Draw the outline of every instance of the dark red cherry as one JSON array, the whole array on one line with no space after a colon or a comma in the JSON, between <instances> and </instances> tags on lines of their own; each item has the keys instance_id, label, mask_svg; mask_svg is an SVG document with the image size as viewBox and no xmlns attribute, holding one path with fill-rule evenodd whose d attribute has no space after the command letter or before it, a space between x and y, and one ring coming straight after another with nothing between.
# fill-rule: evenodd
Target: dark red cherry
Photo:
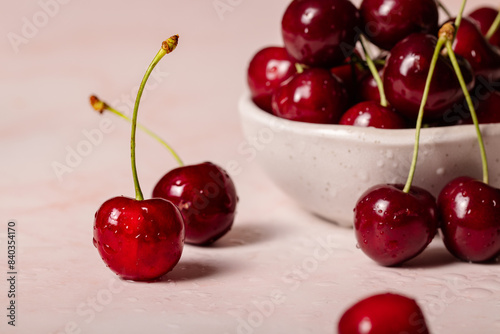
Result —
<instances>
[{"instance_id":1,"label":"dark red cherry","mask_svg":"<svg viewBox=\"0 0 500 334\"><path fill-rule=\"evenodd\" d=\"M416 33L409 36L398 43L391 51L384 69L384 87L388 101L394 108L411 120L416 120L423 95L424 87L428 74L431 61L437 42L436 36ZM425 107L424 120L431 120L441 118L454 104L459 103L465 98L454 70L449 60L443 56L439 56L430 88L430 93ZM475 78L467 61L457 56L465 81L469 90L474 86Z\"/></svg>"},{"instance_id":2,"label":"dark red cherry","mask_svg":"<svg viewBox=\"0 0 500 334\"><path fill-rule=\"evenodd\" d=\"M441 219L441 234L445 245L452 254L463 261L480 262L492 260L500 254L500 190L470 177L460 177L453 180L444 187L438 197L438 208Z\"/></svg>"},{"instance_id":3,"label":"dark red cherry","mask_svg":"<svg viewBox=\"0 0 500 334\"><path fill-rule=\"evenodd\" d=\"M103 260L111 270L125 280L149 281L159 278L171 270L178 262L182 253L184 242L184 224L181 214L176 206L170 202L162 199L138 200L125 197L115 197L102 204L96 213L94 223L93 242Z\"/></svg>"},{"instance_id":4,"label":"dark red cherry","mask_svg":"<svg viewBox=\"0 0 500 334\"><path fill-rule=\"evenodd\" d=\"M480 30L484 37L493 23L499 11L490 7L480 7L469 14L468 18L476 24ZM492 36L489 40L490 44L495 46L500 47L500 30L497 30Z\"/></svg>"},{"instance_id":5,"label":"dark red cherry","mask_svg":"<svg viewBox=\"0 0 500 334\"><path fill-rule=\"evenodd\" d=\"M367 190L357 201L354 211L354 224L355 234L359 247L365 254L378 263L385 266L391 266L400 264L420 254L432 240L436 233L438 225L436 203L434 197L426 190L416 187L411 187L410 192L406 193L402 191L403 185L390 185L377 185Z\"/></svg>"},{"instance_id":6,"label":"dark red cherry","mask_svg":"<svg viewBox=\"0 0 500 334\"><path fill-rule=\"evenodd\" d=\"M185 243L200 245L207 245L214 242L228 232L233 224L238 199L234 184L229 175L221 167L209 162L199 164L180 167L172 170L163 176L156 185L153 191L153 197L166 199L174 203L181 211L185 224Z\"/></svg>"},{"instance_id":7,"label":"dark red cherry","mask_svg":"<svg viewBox=\"0 0 500 334\"><path fill-rule=\"evenodd\" d=\"M294 75L287 83L279 87L273 96L272 102L273 112L276 116L292 120L304 122L329 124L338 122L341 115L346 110L348 98L346 91L341 82L338 78L331 74L329 70L318 68L310 68L299 74Z\"/></svg>"},{"instance_id":8,"label":"dark red cherry","mask_svg":"<svg viewBox=\"0 0 500 334\"><path fill-rule=\"evenodd\" d=\"M494 92L489 92L485 95L481 96L482 98L477 101L475 108L479 124L500 123L500 109L497 107L500 106L500 91L492 91ZM456 118L460 118L457 124L471 124L474 122L466 105L463 109L462 107Z\"/></svg>"},{"instance_id":9,"label":"dark red cherry","mask_svg":"<svg viewBox=\"0 0 500 334\"><path fill-rule=\"evenodd\" d=\"M413 33L423 33L436 34L438 26L438 9L435 0L363 0L360 7L360 13L362 20L362 28L368 38L376 45L383 49L390 50L398 42Z\"/></svg>"},{"instance_id":10,"label":"dark red cherry","mask_svg":"<svg viewBox=\"0 0 500 334\"><path fill-rule=\"evenodd\" d=\"M357 98L359 87L359 78L363 76L367 70L359 66L355 63L356 59L362 59L356 50L356 57L350 57L345 60L343 64L337 66L330 69L331 73L341 80L346 90L350 100L348 105L352 105L357 102L356 98Z\"/></svg>"},{"instance_id":11,"label":"dark red cherry","mask_svg":"<svg viewBox=\"0 0 500 334\"><path fill-rule=\"evenodd\" d=\"M359 14L357 8L348 0L293 0L288 6L282 18L282 34L285 46L289 54L299 63L317 67L333 67L342 63L353 51L359 35L356 30L359 24Z\"/></svg>"},{"instance_id":12,"label":"dark red cherry","mask_svg":"<svg viewBox=\"0 0 500 334\"><path fill-rule=\"evenodd\" d=\"M358 96L361 101L380 101L380 93L376 81L371 73L367 72L366 74L361 77L359 85L359 91ZM383 78L383 66L378 66L378 72L381 78Z\"/></svg>"},{"instance_id":13,"label":"dark red cherry","mask_svg":"<svg viewBox=\"0 0 500 334\"><path fill-rule=\"evenodd\" d=\"M339 124L346 125L350 125L364 127L371 127L389 129L401 129L406 127L406 120L391 107L382 107L379 102L373 101L366 101L356 104L345 112L340 119Z\"/></svg>"},{"instance_id":14,"label":"dark red cherry","mask_svg":"<svg viewBox=\"0 0 500 334\"><path fill-rule=\"evenodd\" d=\"M466 18L462 19L460 27L457 32L453 45L453 49L455 53L464 57L470 64L476 76L482 76L493 82L500 80L500 51L488 43L478 28L473 22Z\"/></svg>"},{"instance_id":15,"label":"dark red cherry","mask_svg":"<svg viewBox=\"0 0 500 334\"><path fill-rule=\"evenodd\" d=\"M291 76L296 72L295 66L289 57L285 49L281 47L266 47L256 53L250 62L247 72L247 82L250 89L252 99L258 107L266 111L271 112L271 98L274 91L280 84Z\"/></svg>"},{"instance_id":16,"label":"dark red cherry","mask_svg":"<svg viewBox=\"0 0 500 334\"><path fill-rule=\"evenodd\" d=\"M371 296L361 300L349 308L342 316L338 324L338 334L427 334L429 333L423 313L417 303L411 298L402 295L391 293L384 293Z\"/></svg>"}]
</instances>

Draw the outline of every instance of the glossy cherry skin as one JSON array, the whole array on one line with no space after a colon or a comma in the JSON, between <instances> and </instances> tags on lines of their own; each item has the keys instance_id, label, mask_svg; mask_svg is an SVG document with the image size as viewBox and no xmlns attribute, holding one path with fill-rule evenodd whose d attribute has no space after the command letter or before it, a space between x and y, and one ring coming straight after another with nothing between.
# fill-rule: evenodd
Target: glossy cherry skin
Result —
<instances>
[{"instance_id":1,"label":"glossy cherry skin","mask_svg":"<svg viewBox=\"0 0 500 334\"><path fill-rule=\"evenodd\" d=\"M230 230L234 221L238 199L234 183L228 174L221 167L209 162L185 166L171 170L160 179L153 190L153 197L167 199L176 205L181 211L185 224L185 243L197 245L207 245L216 241Z\"/></svg>"},{"instance_id":2,"label":"glossy cherry skin","mask_svg":"<svg viewBox=\"0 0 500 334\"><path fill-rule=\"evenodd\" d=\"M500 91L494 91L492 92L488 92L484 98L480 100L476 103L475 108L479 124L500 123ZM459 115L460 119L457 124L473 124L473 120L467 107L466 110Z\"/></svg>"},{"instance_id":3,"label":"glossy cherry skin","mask_svg":"<svg viewBox=\"0 0 500 334\"><path fill-rule=\"evenodd\" d=\"M435 0L363 0L360 7L360 13L362 20L363 30L371 42L383 49L390 50L398 42L413 33L423 33L436 34L438 26L438 9Z\"/></svg>"},{"instance_id":4,"label":"glossy cherry skin","mask_svg":"<svg viewBox=\"0 0 500 334\"><path fill-rule=\"evenodd\" d=\"M411 298L397 294L391 293L383 293L374 295L361 300L345 311L338 324L338 334L428 334L429 331L422 311L416 302Z\"/></svg>"},{"instance_id":5,"label":"glossy cherry skin","mask_svg":"<svg viewBox=\"0 0 500 334\"><path fill-rule=\"evenodd\" d=\"M484 37L493 23L499 11L490 7L480 7L469 14L468 18L476 24L480 30ZM492 36L489 40L489 43L495 46L500 47L500 28Z\"/></svg>"},{"instance_id":6,"label":"glossy cherry skin","mask_svg":"<svg viewBox=\"0 0 500 334\"><path fill-rule=\"evenodd\" d=\"M483 262L492 260L500 254L500 190L469 177L460 177L453 180L444 187L438 197L438 210L442 221L440 229L445 246L454 256L464 261L475 262Z\"/></svg>"},{"instance_id":7,"label":"glossy cherry skin","mask_svg":"<svg viewBox=\"0 0 500 334\"><path fill-rule=\"evenodd\" d=\"M277 87L284 81L293 75L296 71L294 64L283 47L266 47L257 52L250 61L247 73L247 81L253 102L260 108L271 113L271 101L272 95Z\"/></svg>"},{"instance_id":8,"label":"glossy cherry skin","mask_svg":"<svg viewBox=\"0 0 500 334\"><path fill-rule=\"evenodd\" d=\"M372 127L386 129L399 129L406 128L406 120L396 112L393 108L381 106L377 101L365 101L357 104L352 107L345 112L340 119L339 124L346 125L350 125L362 127Z\"/></svg>"},{"instance_id":9,"label":"glossy cherry skin","mask_svg":"<svg viewBox=\"0 0 500 334\"><path fill-rule=\"evenodd\" d=\"M358 199L354 211L354 222L355 234L359 247L365 254L378 263L385 266L391 266L398 265L420 254L432 240L436 233L438 225L436 203L434 197L426 190L413 186L408 194L403 192L403 185L376 185L369 189Z\"/></svg>"},{"instance_id":10,"label":"glossy cherry skin","mask_svg":"<svg viewBox=\"0 0 500 334\"><path fill-rule=\"evenodd\" d=\"M380 102L380 94L377 83L373 76L369 71L360 78L359 87L358 86L359 91L358 96L360 101L375 101ZM383 66L378 67L378 72L381 78L383 78Z\"/></svg>"},{"instance_id":11,"label":"glossy cherry skin","mask_svg":"<svg viewBox=\"0 0 500 334\"><path fill-rule=\"evenodd\" d=\"M416 33L409 36L398 43L391 51L384 69L384 87L388 101L394 108L411 120L416 120L423 95L425 84L428 74L431 61L438 40L434 36ZM425 106L424 120L440 119L455 103L459 103L465 98L454 70L449 60L442 56L439 56L431 84L429 96ZM474 86L475 78L467 61L457 56L463 76L469 90Z\"/></svg>"},{"instance_id":12,"label":"glossy cherry skin","mask_svg":"<svg viewBox=\"0 0 500 334\"><path fill-rule=\"evenodd\" d=\"M350 56L358 39L359 34L356 30L359 24L359 14L357 8L348 0L294 0L288 6L282 18L282 34L285 46L288 52L296 62L316 67L333 67L341 64L344 59Z\"/></svg>"},{"instance_id":13,"label":"glossy cherry skin","mask_svg":"<svg viewBox=\"0 0 500 334\"><path fill-rule=\"evenodd\" d=\"M273 96L272 102L273 114L279 117L302 122L330 124L338 122L341 115L347 108L348 99L346 91L340 80L332 74L327 69L315 68L310 68L299 74L294 75L291 80L279 87Z\"/></svg>"},{"instance_id":14,"label":"glossy cherry skin","mask_svg":"<svg viewBox=\"0 0 500 334\"><path fill-rule=\"evenodd\" d=\"M493 82L500 80L500 51L487 42L477 26L470 20L464 17L457 32L453 45L453 49L455 53L464 57L470 64L475 74L482 76Z\"/></svg>"},{"instance_id":15,"label":"glossy cherry skin","mask_svg":"<svg viewBox=\"0 0 500 334\"><path fill-rule=\"evenodd\" d=\"M182 253L184 242L184 224L181 213L175 205L163 199L152 199L139 201L125 197L115 197L102 204L96 213L94 223L93 242L103 260L109 268L123 279L141 281L152 281L162 276L171 270L178 262Z\"/></svg>"}]
</instances>

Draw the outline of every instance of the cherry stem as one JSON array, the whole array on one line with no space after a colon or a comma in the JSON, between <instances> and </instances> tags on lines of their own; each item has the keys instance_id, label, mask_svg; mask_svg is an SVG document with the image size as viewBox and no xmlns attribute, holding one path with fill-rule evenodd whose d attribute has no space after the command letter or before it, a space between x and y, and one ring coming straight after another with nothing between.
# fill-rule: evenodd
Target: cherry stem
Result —
<instances>
[{"instance_id":1,"label":"cherry stem","mask_svg":"<svg viewBox=\"0 0 500 334\"><path fill-rule=\"evenodd\" d=\"M377 84L380 96L380 105L384 107L388 107L388 102L385 93L382 80L374 63L366 47L365 46L364 38L365 37L361 36L360 41L362 47L365 55L366 61L371 73Z\"/></svg>"},{"instance_id":2,"label":"cherry stem","mask_svg":"<svg viewBox=\"0 0 500 334\"><path fill-rule=\"evenodd\" d=\"M446 8L442 2L443 1L437 0L436 0L437 4L444 12L448 17L450 20L452 17L451 12Z\"/></svg>"},{"instance_id":3,"label":"cherry stem","mask_svg":"<svg viewBox=\"0 0 500 334\"><path fill-rule=\"evenodd\" d=\"M493 35L498 29L500 25L500 10L494 21L490 27L485 37L487 40L490 40Z\"/></svg>"},{"instance_id":4,"label":"cherry stem","mask_svg":"<svg viewBox=\"0 0 500 334\"><path fill-rule=\"evenodd\" d=\"M454 28L455 30L454 35L452 41L453 41L457 31L458 31L459 27L460 27L463 15L467 1L468 0L463 0L462 3L461 7L457 16L454 23Z\"/></svg>"},{"instance_id":5,"label":"cherry stem","mask_svg":"<svg viewBox=\"0 0 500 334\"><path fill-rule=\"evenodd\" d=\"M419 147L420 135L421 130L425 106L429 95L430 87L432 79L439 56L442 48L447 40L447 38L443 36L440 36L437 43L430 65L429 70L424 89L423 95L418 114L417 118L416 127L415 142L413 156L407 181L403 190L403 192L408 193L411 187L415 172L417 163Z\"/></svg>"},{"instance_id":6,"label":"cherry stem","mask_svg":"<svg viewBox=\"0 0 500 334\"><path fill-rule=\"evenodd\" d=\"M94 95L90 97L90 102L93 108L102 114L106 110L114 114L131 123L132 119L127 116L123 113L117 110L106 103L100 100ZM151 130L144 126L138 122L137 127L144 132L156 140L165 147L169 151L180 166L184 166L183 162L179 156L171 146L159 136Z\"/></svg>"},{"instance_id":7,"label":"cherry stem","mask_svg":"<svg viewBox=\"0 0 500 334\"><path fill-rule=\"evenodd\" d=\"M305 66L299 63L295 63L296 72L299 74L303 73L305 68Z\"/></svg>"},{"instance_id":8,"label":"cherry stem","mask_svg":"<svg viewBox=\"0 0 500 334\"><path fill-rule=\"evenodd\" d=\"M470 112L476 131L480 150L483 172L483 182L488 185L489 182L488 164L485 147L480 128L476 112L471 98L469 93L464 79L453 49L451 40L447 40L446 43L447 52L455 71L466 99Z\"/></svg>"},{"instance_id":9,"label":"cherry stem","mask_svg":"<svg viewBox=\"0 0 500 334\"><path fill-rule=\"evenodd\" d=\"M145 85L152 71L159 61L167 54L173 51L176 47L178 43L178 35L173 35L168 39L163 42L161 48L150 64L141 82L137 95L135 102L132 119L131 142L131 158L132 172L134 181L134 185L136 194L136 200L143 200L144 198L140 186L138 178L136 165L135 142L137 123L138 108L139 106L141 97L145 87Z\"/></svg>"}]
</instances>

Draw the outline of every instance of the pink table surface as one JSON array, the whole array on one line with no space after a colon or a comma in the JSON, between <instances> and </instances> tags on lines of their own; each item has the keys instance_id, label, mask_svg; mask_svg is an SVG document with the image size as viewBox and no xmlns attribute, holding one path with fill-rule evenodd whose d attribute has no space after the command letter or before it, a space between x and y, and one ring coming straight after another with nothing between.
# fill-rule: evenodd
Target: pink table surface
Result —
<instances>
[{"instance_id":1,"label":"pink table surface","mask_svg":"<svg viewBox=\"0 0 500 334\"><path fill-rule=\"evenodd\" d=\"M356 248L352 230L341 228L312 216L286 197L259 168L253 156L243 151L247 144L240 131L237 102L245 88L245 72L249 58L263 46L280 44L280 18L289 0L95 1L44 0L4 2L0 14L1 39L0 68L0 124L1 254L1 333L291 333L336 333L335 326L343 310L360 298L377 292L394 291L415 297L423 309L433 333L500 333L500 269L498 265L474 265L455 261L437 240L419 257L400 268L384 268L373 263ZM145 95L139 119L174 145L188 164L210 160L228 169L237 185L240 201L234 228L211 248L186 246L179 265L158 283L138 283L122 281L106 268L92 244L93 215L103 201L117 195L134 196L129 161L129 125L113 116L100 116L89 107L87 99L93 92L128 113L141 77L164 38L176 33L180 35L179 48L159 64ZM176 164L163 148L145 135L138 133L138 167L144 193L149 194L156 181ZM16 328L7 325L7 221L16 220L17 255ZM497 1L470 1L468 9L484 4L498 5ZM456 12L460 1L444 1Z\"/></svg>"}]
</instances>

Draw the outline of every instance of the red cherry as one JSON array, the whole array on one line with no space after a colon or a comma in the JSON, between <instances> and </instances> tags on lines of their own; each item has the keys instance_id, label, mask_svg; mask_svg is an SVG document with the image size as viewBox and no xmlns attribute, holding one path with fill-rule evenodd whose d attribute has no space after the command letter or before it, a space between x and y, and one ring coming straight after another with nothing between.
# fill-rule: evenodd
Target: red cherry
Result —
<instances>
[{"instance_id":1,"label":"red cherry","mask_svg":"<svg viewBox=\"0 0 500 334\"><path fill-rule=\"evenodd\" d=\"M393 108L380 106L380 103L373 101L365 101L357 104L352 107L342 115L339 124L366 127L370 127L390 129L401 129L406 127L406 120L396 112Z\"/></svg>"},{"instance_id":2,"label":"red cherry","mask_svg":"<svg viewBox=\"0 0 500 334\"><path fill-rule=\"evenodd\" d=\"M438 9L435 0L363 0L360 7L360 13L365 33L371 42L383 49L390 50L398 42L412 33L423 33L436 34L438 26Z\"/></svg>"},{"instance_id":3,"label":"red cherry","mask_svg":"<svg viewBox=\"0 0 500 334\"><path fill-rule=\"evenodd\" d=\"M271 97L276 88L284 81L294 74L296 70L285 49L281 47L266 47L256 53L250 62L247 72L247 80L250 90L252 99L258 107L266 111L271 112Z\"/></svg>"},{"instance_id":4,"label":"red cherry","mask_svg":"<svg viewBox=\"0 0 500 334\"><path fill-rule=\"evenodd\" d=\"M423 95L424 88L433 54L437 43L437 37L424 34L412 34L398 43L391 51L384 69L384 86L388 101L394 108L411 120L416 120ZM425 106L424 120L432 120L440 118L456 103L460 103L464 99L464 95L454 70L449 60L443 56L439 56L430 88L429 96ZM465 81L469 90L473 87L475 82L473 73L467 61L457 56Z\"/></svg>"},{"instance_id":5,"label":"red cherry","mask_svg":"<svg viewBox=\"0 0 500 334\"><path fill-rule=\"evenodd\" d=\"M498 13L496 9L489 7L480 7L469 14L469 18L477 25L481 32L484 37L493 23ZM495 46L500 47L500 30L497 30L492 36L489 40L489 43Z\"/></svg>"},{"instance_id":6,"label":"red cherry","mask_svg":"<svg viewBox=\"0 0 500 334\"><path fill-rule=\"evenodd\" d=\"M299 63L317 67L333 67L342 63L353 51L359 35L356 30L359 24L359 14L357 8L348 0L294 0L288 6L282 18L282 34L285 46L289 54Z\"/></svg>"},{"instance_id":7,"label":"red cherry","mask_svg":"<svg viewBox=\"0 0 500 334\"><path fill-rule=\"evenodd\" d=\"M500 80L500 51L488 43L478 28L473 22L466 18L462 18L460 27L456 33L456 36L453 45L453 49L455 53L465 58L470 64L476 75L485 77L492 82Z\"/></svg>"},{"instance_id":8,"label":"red cherry","mask_svg":"<svg viewBox=\"0 0 500 334\"><path fill-rule=\"evenodd\" d=\"M163 198L169 200L179 207L185 222L185 241L190 244L205 245L212 243L228 232L232 226L235 216L236 207L238 199L234 184L228 174L221 168L209 162L200 164L180 167L165 174L159 181L153 191L153 197Z\"/></svg>"},{"instance_id":9,"label":"red cherry","mask_svg":"<svg viewBox=\"0 0 500 334\"><path fill-rule=\"evenodd\" d=\"M346 108L348 99L346 91L338 78L331 74L329 70L317 68L310 68L299 74L294 75L291 80L279 87L273 96L272 102L273 112L276 116L297 121L313 123L323 123L325 124L336 123Z\"/></svg>"},{"instance_id":10,"label":"red cherry","mask_svg":"<svg viewBox=\"0 0 500 334\"><path fill-rule=\"evenodd\" d=\"M434 197L426 190L416 187L411 187L410 192L406 193L402 191L404 185L392 185L377 185L367 190L357 201L354 211L354 221L355 235L361 250L372 259L382 265L391 266L400 264L420 254L432 240L436 233L438 225L436 214L437 210Z\"/></svg>"},{"instance_id":11,"label":"red cherry","mask_svg":"<svg viewBox=\"0 0 500 334\"><path fill-rule=\"evenodd\" d=\"M171 270L178 262L182 254L184 237L184 224L181 214L176 206L164 199L137 200L125 197L115 197L103 203L95 214L93 242L103 260L111 270L125 280L149 281L159 278Z\"/></svg>"},{"instance_id":12,"label":"red cherry","mask_svg":"<svg viewBox=\"0 0 500 334\"><path fill-rule=\"evenodd\" d=\"M438 197L438 208L442 223L440 228L442 237L446 247L454 256L464 261L481 262L492 260L500 254L500 189L495 188L469 177L460 177L453 180L444 187Z\"/></svg>"},{"instance_id":13,"label":"red cherry","mask_svg":"<svg viewBox=\"0 0 500 334\"><path fill-rule=\"evenodd\" d=\"M359 99L362 101L380 101L380 92L378 88L376 80L370 72L368 72L361 77L359 85ZM383 78L383 66L379 66L378 72L381 78Z\"/></svg>"},{"instance_id":14,"label":"red cherry","mask_svg":"<svg viewBox=\"0 0 500 334\"><path fill-rule=\"evenodd\" d=\"M427 334L429 333L423 313L417 303L411 298L397 294L391 293L384 293L371 296L358 302L348 309L342 316L338 324L338 334Z\"/></svg>"}]
</instances>

